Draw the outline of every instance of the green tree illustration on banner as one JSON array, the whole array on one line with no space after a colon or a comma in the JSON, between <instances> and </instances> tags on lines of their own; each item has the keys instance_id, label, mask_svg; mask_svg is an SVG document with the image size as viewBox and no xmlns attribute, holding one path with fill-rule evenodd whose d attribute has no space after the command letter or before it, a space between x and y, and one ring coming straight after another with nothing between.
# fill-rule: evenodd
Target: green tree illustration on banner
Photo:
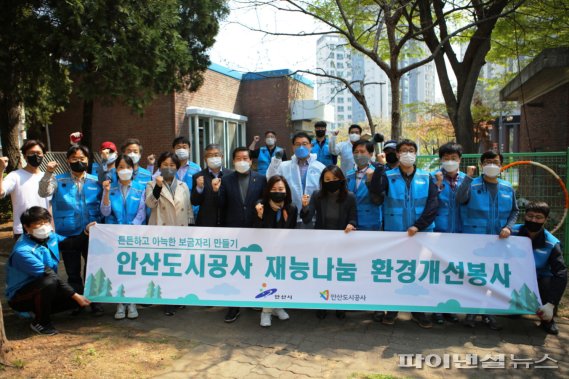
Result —
<instances>
[{"instance_id":1,"label":"green tree illustration on banner","mask_svg":"<svg viewBox=\"0 0 569 379\"><path fill-rule=\"evenodd\" d=\"M153 298L157 299L161 299L161 288L159 285L155 287L153 295Z\"/></svg>"},{"instance_id":2,"label":"green tree illustration on banner","mask_svg":"<svg viewBox=\"0 0 569 379\"><path fill-rule=\"evenodd\" d=\"M155 285L153 281L150 281L148 285L146 293L145 298L153 298L154 296Z\"/></svg>"},{"instance_id":3,"label":"green tree illustration on banner","mask_svg":"<svg viewBox=\"0 0 569 379\"><path fill-rule=\"evenodd\" d=\"M93 287L93 281L95 280L93 274L90 274L87 278L85 282L85 289L84 291L85 295L90 296L94 294Z\"/></svg>"},{"instance_id":4,"label":"green tree illustration on banner","mask_svg":"<svg viewBox=\"0 0 569 379\"><path fill-rule=\"evenodd\" d=\"M109 278L105 278L105 280L102 287L101 293L98 294L101 296L112 297L112 284Z\"/></svg>"},{"instance_id":5,"label":"green tree illustration on banner","mask_svg":"<svg viewBox=\"0 0 569 379\"><path fill-rule=\"evenodd\" d=\"M90 296L105 296L112 297L112 283L105 273L101 267L94 275L91 274L87 279L85 285L85 289L86 293Z\"/></svg>"},{"instance_id":6,"label":"green tree illustration on banner","mask_svg":"<svg viewBox=\"0 0 569 379\"><path fill-rule=\"evenodd\" d=\"M116 297L125 297L125 290L123 285L121 284L118 288L117 290Z\"/></svg>"},{"instance_id":7,"label":"green tree illustration on banner","mask_svg":"<svg viewBox=\"0 0 569 379\"><path fill-rule=\"evenodd\" d=\"M534 292L530 290L528 286L524 284L519 291L513 289L510 302L510 309L517 310L522 310L535 311L539 308L540 304Z\"/></svg>"}]
</instances>

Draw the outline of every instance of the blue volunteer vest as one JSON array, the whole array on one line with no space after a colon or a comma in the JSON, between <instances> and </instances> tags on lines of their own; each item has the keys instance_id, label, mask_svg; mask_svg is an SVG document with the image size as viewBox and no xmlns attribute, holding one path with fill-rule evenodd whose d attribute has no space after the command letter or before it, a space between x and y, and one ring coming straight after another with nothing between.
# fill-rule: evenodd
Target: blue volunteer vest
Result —
<instances>
[{"instance_id":1,"label":"blue volunteer vest","mask_svg":"<svg viewBox=\"0 0 569 379\"><path fill-rule=\"evenodd\" d=\"M348 190L354 193L356 197L357 209L357 214L358 230L380 230L381 220L381 207L372 203L369 197L368 189L365 183L366 179L365 177L362 179L358 187L356 188L357 181L356 170L352 168L347 175L347 186ZM370 164L368 167L375 170L374 166Z\"/></svg>"},{"instance_id":2,"label":"blue volunteer vest","mask_svg":"<svg viewBox=\"0 0 569 379\"><path fill-rule=\"evenodd\" d=\"M133 220L136 216L141 199L145 194L145 186L137 182L133 181L125 199L124 199L120 188L120 184L116 184L112 185L109 194L111 209L111 214L105 218L105 223L108 224L132 225Z\"/></svg>"},{"instance_id":3,"label":"blue volunteer vest","mask_svg":"<svg viewBox=\"0 0 569 379\"><path fill-rule=\"evenodd\" d=\"M139 166L135 176L133 176L133 182L137 182L145 186L148 182L152 181L152 174L148 170L143 168ZM117 174L113 175L113 181L115 182L118 180L116 175Z\"/></svg>"},{"instance_id":4,"label":"blue volunteer vest","mask_svg":"<svg viewBox=\"0 0 569 379\"><path fill-rule=\"evenodd\" d=\"M498 189L496 199L492 199L490 194L487 189L483 179L481 176L474 179L471 184L470 195L470 199L468 203L464 205L460 209L463 227L463 233L478 234L485 234L498 235L503 227L507 224L515 199L515 193L510 183L498 178Z\"/></svg>"},{"instance_id":5,"label":"blue volunteer vest","mask_svg":"<svg viewBox=\"0 0 569 379\"><path fill-rule=\"evenodd\" d=\"M324 143L322 147L321 147L316 139L311 140L312 146L311 153L316 154L317 156L317 160L322 163L326 166L333 165L333 157L329 150L329 141L327 137Z\"/></svg>"},{"instance_id":6,"label":"blue volunteer vest","mask_svg":"<svg viewBox=\"0 0 569 379\"><path fill-rule=\"evenodd\" d=\"M460 206L456 200L456 192L458 188L463 181L466 175L462 172L459 171L457 183L454 191L452 190L447 177L443 175L443 187L438 196L439 204L435 221L434 232L452 233L462 233L462 224L460 212ZM436 178L433 173L433 182L436 183Z\"/></svg>"},{"instance_id":7,"label":"blue volunteer vest","mask_svg":"<svg viewBox=\"0 0 569 379\"><path fill-rule=\"evenodd\" d=\"M388 183L388 192L383 205L384 231L405 231L415 223L421 216L427 203L429 190L430 177L429 173L417 168L411 182L410 188L408 188L404 179L401 175L400 169L397 168L386 172ZM432 223L424 231L432 231L434 226Z\"/></svg>"},{"instance_id":8,"label":"blue volunteer vest","mask_svg":"<svg viewBox=\"0 0 569 379\"><path fill-rule=\"evenodd\" d=\"M265 146L264 146L259 149L259 155L257 161L257 169L258 173L264 176L266 175L266 172L270 164L272 156L269 151L269 149ZM277 146L273 151L273 155L278 152L282 152L283 150L282 148Z\"/></svg>"},{"instance_id":9,"label":"blue volunteer vest","mask_svg":"<svg viewBox=\"0 0 569 379\"><path fill-rule=\"evenodd\" d=\"M553 249L560 241L552 234L548 231L544 229L545 239L545 246L537 249L533 249L533 253L536 269L536 273L538 277L548 277L553 276L551 269L548 263L549 258ZM516 224L513 229L512 232L513 235L519 235L520 230L523 224Z\"/></svg>"},{"instance_id":10,"label":"blue volunteer vest","mask_svg":"<svg viewBox=\"0 0 569 379\"><path fill-rule=\"evenodd\" d=\"M57 189L52 200L53 214L56 232L61 235L66 236L80 235L83 231L88 223L95 221L99 222L101 218L100 209L101 187L99 186L97 177L86 173L85 181L81 192L78 191L78 187L75 183L70 173L56 175Z\"/></svg>"},{"instance_id":11,"label":"blue volunteer vest","mask_svg":"<svg viewBox=\"0 0 569 379\"><path fill-rule=\"evenodd\" d=\"M51 233L46 243L47 247L38 243L31 239L29 235L24 233L18 240L14 246L8 260L7 266L6 297L10 300L17 291L38 278L31 275L17 268L13 267L12 258L16 253L25 257L35 257L42 261L45 266L50 268L56 273L58 269L59 255L59 250L58 243L59 239L56 233Z\"/></svg>"}]
</instances>

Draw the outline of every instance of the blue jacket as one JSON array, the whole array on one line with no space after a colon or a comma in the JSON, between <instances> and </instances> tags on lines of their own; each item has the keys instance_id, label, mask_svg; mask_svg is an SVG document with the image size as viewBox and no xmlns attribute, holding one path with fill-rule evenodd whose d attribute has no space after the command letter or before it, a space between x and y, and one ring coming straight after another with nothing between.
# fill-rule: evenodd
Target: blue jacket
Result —
<instances>
[{"instance_id":1,"label":"blue jacket","mask_svg":"<svg viewBox=\"0 0 569 379\"><path fill-rule=\"evenodd\" d=\"M266 185L266 178L256 172L250 170L248 190L244 201L242 201L240 187L238 181L238 177L239 173L235 172L223 176L219 193L219 207L224 210L224 221L221 226L230 227L253 227L253 217L256 217L255 212L255 206L257 202L261 198Z\"/></svg>"},{"instance_id":2,"label":"blue jacket","mask_svg":"<svg viewBox=\"0 0 569 379\"><path fill-rule=\"evenodd\" d=\"M439 203L434 229L435 232L451 233L462 233L462 222L460 212L460 205L456 199L456 193L458 188L465 178L465 173L459 171L456 185L454 191L452 190L448 179L446 175L443 176L443 187L438 196ZM433 182L437 182L434 174L432 174Z\"/></svg>"},{"instance_id":3,"label":"blue jacket","mask_svg":"<svg viewBox=\"0 0 569 379\"><path fill-rule=\"evenodd\" d=\"M485 234L498 235L502 229L507 223L512 210L513 204L516 200L514 190L510 183L502 179L498 179L498 194L494 200L487 189L483 178L481 176L473 179L471 185L469 202L461 207L461 215L463 226L463 233L476 234Z\"/></svg>"},{"instance_id":4,"label":"blue jacket","mask_svg":"<svg viewBox=\"0 0 569 379\"><path fill-rule=\"evenodd\" d=\"M272 156L274 156L275 153L283 151L283 148L278 146L275 147L271 156L271 154L266 146L264 146L259 149L259 154L257 160L257 172L262 175L265 176L268 168L270 164Z\"/></svg>"},{"instance_id":5,"label":"blue jacket","mask_svg":"<svg viewBox=\"0 0 569 379\"><path fill-rule=\"evenodd\" d=\"M24 233L18 240L14 246L10 255L6 267L7 271L6 296L10 301L18 290L40 277L44 275L46 266L55 272L57 272L60 257L58 243L66 238L52 232L45 245L37 243L28 234Z\"/></svg>"},{"instance_id":6,"label":"blue jacket","mask_svg":"<svg viewBox=\"0 0 569 379\"><path fill-rule=\"evenodd\" d=\"M538 278L545 277L549 277L553 276L551 269L548 262L553 249L560 241L548 231L544 229L545 241L545 246L538 248L533 248L533 254L535 263L536 271ZM512 230L512 234L516 236L520 234L520 231L524 224L516 224Z\"/></svg>"},{"instance_id":7,"label":"blue jacket","mask_svg":"<svg viewBox=\"0 0 569 379\"><path fill-rule=\"evenodd\" d=\"M151 172L144 168L140 166L139 166L137 170L133 175L133 181L135 181L145 186L148 182L152 181L152 176ZM116 182L118 179L116 173L113 177L113 181Z\"/></svg>"},{"instance_id":8,"label":"blue jacket","mask_svg":"<svg viewBox=\"0 0 569 379\"><path fill-rule=\"evenodd\" d=\"M399 168L395 168L386 172L386 176L389 184L385 200L383 205L384 231L405 231L415 223L422 215L428 200L430 177L429 173L417 168L411 182L410 188L408 188ZM423 231L432 231L435 225L431 224Z\"/></svg>"},{"instance_id":9,"label":"blue jacket","mask_svg":"<svg viewBox=\"0 0 569 379\"><path fill-rule=\"evenodd\" d=\"M316 138L311 141L313 147L310 152L317 155L317 160L327 166L336 164L337 158L330 153L329 146L329 142L328 138L326 138L321 148Z\"/></svg>"},{"instance_id":10,"label":"blue jacket","mask_svg":"<svg viewBox=\"0 0 569 379\"><path fill-rule=\"evenodd\" d=\"M361 180L360 185L356 188L357 181L356 174L356 170L352 169L347 174L347 185L348 191L352 192L356 195L357 213L357 226L359 230L380 230L382 214L381 213L381 206L372 203L369 197L368 189L366 185L366 176ZM369 163L369 168L375 170L375 166Z\"/></svg>"},{"instance_id":11,"label":"blue jacket","mask_svg":"<svg viewBox=\"0 0 569 379\"><path fill-rule=\"evenodd\" d=\"M145 196L145 186L144 186L138 182L133 181L127 195L126 199L124 199L119 184L113 184L109 192L109 196L111 208L111 214L105 218L105 223L108 224L132 225L132 221L136 216L140 204L141 198Z\"/></svg>"},{"instance_id":12,"label":"blue jacket","mask_svg":"<svg viewBox=\"0 0 569 379\"><path fill-rule=\"evenodd\" d=\"M64 236L71 236L78 235L83 232L87 224L94 221L100 222L101 217L100 210L100 203L102 190L98 183L98 178L87 173L81 193L78 188L70 173L56 175L57 189L53 195L52 204L55 227L56 232Z\"/></svg>"}]
</instances>

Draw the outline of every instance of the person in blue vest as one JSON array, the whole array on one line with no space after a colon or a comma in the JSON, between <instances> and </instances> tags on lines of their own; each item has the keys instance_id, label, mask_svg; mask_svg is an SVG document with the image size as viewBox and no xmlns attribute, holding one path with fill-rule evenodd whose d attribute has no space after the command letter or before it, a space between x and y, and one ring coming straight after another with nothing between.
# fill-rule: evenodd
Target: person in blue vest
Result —
<instances>
[{"instance_id":1,"label":"person in blue vest","mask_svg":"<svg viewBox=\"0 0 569 379\"><path fill-rule=\"evenodd\" d=\"M420 231L432 232L434 228L434 222L438 207L438 189L430 177L429 173L416 167L415 163L417 151L417 146L415 142L407 138L397 143L396 150L399 163L398 168L386 171L384 166L377 167L374 172L367 176L370 181L368 187L372 201L379 205L383 204L384 231L393 231L406 232L411 237ZM424 312L412 312L412 318L421 328L432 328L432 323ZM381 312L374 314L374 320L389 325L393 325L399 312L389 311L382 317Z\"/></svg>"},{"instance_id":2,"label":"person in blue vest","mask_svg":"<svg viewBox=\"0 0 569 379\"><path fill-rule=\"evenodd\" d=\"M374 152L374 143L367 141L361 140L354 143L352 148L353 152L353 156L355 163L354 168L348 172L346 177L347 181L347 190L355 194L357 203L357 222L359 230L378 231L381 226L381 207L371 201L366 183L367 175L371 172L375 171L375 167L371 162Z\"/></svg>"},{"instance_id":3,"label":"person in blue vest","mask_svg":"<svg viewBox=\"0 0 569 379\"><path fill-rule=\"evenodd\" d=\"M56 233L68 238L60 244L59 248L62 254L69 284L74 288L76 292L82 294L84 289L84 281L82 277L82 256L86 262L88 250L88 239L84 239L83 232L88 224L92 222L101 222L100 203L102 191L96 176L87 173L89 152L87 147L80 145L73 145L67 150L66 157L71 171L55 176L54 173L58 166L57 161L47 162L46 172L39 184L38 194L42 197L52 196L52 209ZM104 314L100 304L91 303L91 309L96 316Z\"/></svg>"},{"instance_id":4,"label":"person in blue vest","mask_svg":"<svg viewBox=\"0 0 569 379\"><path fill-rule=\"evenodd\" d=\"M544 226L548 219L550 211L549 204L539 201L528 203L525 208L524 224L518 224L513 227L512 234L518 236L525 236L531 239L536 270L539 291L542 302L544 305L540 307L537 313L541 320L541 327L549 334L557 335L559 332L558 328L553 318L555 309L558 305L563 296L567 283L567 267L564 261L560 241L551 233Z\"/></svg>"},{"instance_id":5,"label":"person in blue vest","mask_svg":"<svg viewBox=\"0 0 569 379\"><path fill-rule=\"evenodd\" d=\"M20 217L25 233L18 239L9 256L6 266L7 271L6 286L6 297L11 308L19 312L33 312L34 318L30 326L36 333L44 335L53 335L59 333L51 323L51 314L56 313L77 307L84 307L90 305L90 301L61 279L57 272L60 258L58 244L62 243L67 238L53 232L51 223L52 217L47 209L37 206L33 206L24 211ZM82 239L87 239L88 230L95 223L91 223L86 225Z\"/></svg>"},{"instance_id":6,"label":"person in blue vest","mask_svg":"<svg viewBox=\"0 0 569 379\"><path fill-rule=\"evenodd\" d=\"M117 158L117 150L116 146L113 142L107 141L101 144L99 151L101 158L101 164L94 162L92 163L91 174L97 176L101 183L106 180L111 180L115 172L115 162Z\"/></svg>"},{"instance_id":7,"label":"person in blue vest","mask_svg":"<svg viewBox=\"0 0 569 379\"><path fill-rule=\"evenodd\" d=\"M519 213L514 190L510 182L497 178L500 174L504 156L493 151L487 151L481 155L480 160L482 168L482 175L475 178L476 166L467 166L467 175L457 190L456 199L462 205L460 209L462 222L462 232L470 234L482 234L497 235L502 239L509 237L517 219ZM493 330L501 330L501 326L494 315L483 315L482 318L484 323ZM468 327L476 327L476 314L468 314L464 320L464 325Z\"/></svg>"},{"instance_id":8,"label":"person in blue vest","mask_svg":"<svg viewBox=\"0 0 569 379\"><path fill-rule=\"evenodd\" d=\"M462 223L460 215L460 206L456 199L456 195L458 188L464 180L466 174L459 169L463 151L462 146L454 142L450 142L443 145L439 148L440 169L433 173L432 177L439 191L438 204L439 204L435 221L434 231L442 233L462 233ZM456 324L459 320L455 314L445 313L432 313L433 321L438 324L444 324L445 320Z\"/></svg>"},{"instance_id":9,"label":"person in blue vest","mask_svg":"<svg viewBox=\"0 0 569 379\"><path fill-rule=\"evenodd\" d=\"M121 153L129 156L134 164L133 180L145 186L148 182L152 181L152 176L151 171L144 168L139 165L143 149L139 139L134 138L126 139L121 147Z\"/></svg>"},{"instance_id":10,"label":"person in blue vest","mask_svg":"<svg viewBox=\"0 0 569 379\"><path fill-rule=\"evenodd\" d=\"M315 138L311 142L312 147L310 153L316 154L316 159L324 165L324 167L337 164L337 156L330 153L329 141L326 135L327 127L327 123L323 121L319 121L314 124L315 130Z\"/></svg>"},{"instance_id":11,"label":"person in blue vest","mask_svg":"<svg viewBox=\"0 0 569 379\"><path fill-rule=\"evenodd\" d=\"M257 159L257 172L265 177L268 168L271 162L272 157L276 154L281 156L282 161L286 161L287 159L286 151L281 147L277 146L276 132L269 130L265 132L265 144L267 145L256 149L256 145L260 140L260 136L254 136L253 142L251 143L249 147L251 159Z\"/></svg>"},{"instance_id":12,"label":"person in blue vest","mask_svg":"<svg viewBox=\"0 0 569 379\"><path fill-rule=\"evenodd\" d=\"M117 181L113 183L109 180L103 181L103 196L100 208L102 214L105 218L105 224L136 225L141 225L145 223L146 217L145 192L145 186L132 180L134 168L134 164L129 156L123 154L118 157L116 161L116 169ZM125 307L123 303L119 303L114 318L118 320L124 319L127 315L128 310L128 319L136 319L138 315L136 304L132 303Z\"/></svg>"}]
</instances>

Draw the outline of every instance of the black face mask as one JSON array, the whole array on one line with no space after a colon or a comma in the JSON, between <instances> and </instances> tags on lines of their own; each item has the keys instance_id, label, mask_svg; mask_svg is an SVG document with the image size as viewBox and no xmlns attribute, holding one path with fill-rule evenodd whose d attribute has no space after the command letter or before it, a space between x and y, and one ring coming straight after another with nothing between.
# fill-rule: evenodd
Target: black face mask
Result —
<instances>
[{"instance_id":1,"label":"black face mask","mask_svg":"<svg viewBox=\"0 0 569 379\"><path fill-rule=\"evenodd\" d=\"M393 164L397 162L398 161L397 154L394 152L388 152L390 153L386 153L386 160L388 164Z\"/></svg>"},{"instance_id":2,"label":"black face mask","mask_svg":"<svg viewBox=\"0 0 569 379\"><path fill-rule=\"evenodd\" d=\"M315 135L316 133L316 136L320 138L325 136L326 132L325 130L316 130Z\"/></svg>"},{"instance_id":3,"label":"black face mask","mask_svg":"<svg viewBox=\"0 0 569 379\"><path fill-rule=\"evenodd\" d=\"M70 167L72 171L77 172L83 172L87 170L87 163L85 163L81 161L77 161L77 162L70 163Z\"/></svg>"},{"instance_id":4,"label":"black face mask","mask_svg":"<svg viewBox=\"0 0 569 379\"><path fill-rule=\"evenodd\" d=\"M337 191L343 186L344 182L343 180L336 180L334 181L324 182L323 185L324 190L330 193L333 193Z\"/></svg>"},{"instance_id":5,"label":"black face mask","mask_svg":"<svg viewBox=\"0 0 569 379\"><path fill-rule=\"evenodd\" d=\"M528 231L534 233L538 232L543 228L544 224L545 223L541 223L525 220L525 226Z\"/></svg>"},{"instance_id":6,"label":"black face mask","mask_svg":"<svg viewBox=\"0 0 569 379\"><path fill-rule=\"evenodd\" d=\"M26 160L29 165L33 167L39 167L41 164L43 160L43 156L38 155L36 154L32 154L34 155L30 155L26 156Z\"/></svg>"},{"instance_id":7,"label":"black face mask","mask_svg":"<svg viewBox=\"0 0 569 379\"><path fill-rule=\"evenodd\" d=\"M284 201L286 197L286 192L270 192L269 195L270 200L271 200L276 203L279 203Z\"/></svg>"}]
</instances>

